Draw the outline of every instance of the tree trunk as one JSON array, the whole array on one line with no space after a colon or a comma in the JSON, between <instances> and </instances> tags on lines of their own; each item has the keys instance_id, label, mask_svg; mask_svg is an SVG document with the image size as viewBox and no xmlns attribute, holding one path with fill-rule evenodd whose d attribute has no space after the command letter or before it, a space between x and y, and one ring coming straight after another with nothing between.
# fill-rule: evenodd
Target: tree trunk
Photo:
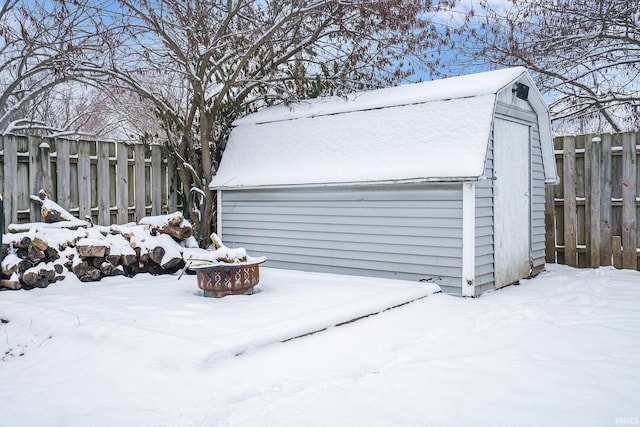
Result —
<instances>
[{"instance_id":1,"label":"tree trunk","mask_svg":"<svg viewBox=\"0 0 640 427\"><path fill-rule=\"evenodd\" d=\"M209 237L212 231L213 213L216 202L215 197L217 192L207 189L205 192L206 196L206 200L202 220L203 221L201 229L202 229L202 236L200 236L200 241L204 242L204 247L207 247L210 243Z\"/></svg>"}]
</instances>

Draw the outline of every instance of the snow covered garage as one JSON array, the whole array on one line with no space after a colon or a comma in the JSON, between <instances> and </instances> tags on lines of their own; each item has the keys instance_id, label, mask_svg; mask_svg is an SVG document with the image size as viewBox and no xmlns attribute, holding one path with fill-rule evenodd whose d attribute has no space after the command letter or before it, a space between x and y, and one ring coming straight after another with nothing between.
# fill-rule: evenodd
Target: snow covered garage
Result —
<instances>
[{"instance_id":1,"label":"snow covered garage","mask_svg":"<svg viewBox=\"0 0 640 427\"><path fill-rule=\"evenodd\" d=\"M209 186L218 191L218 230L227 245L245 247L251 254L267 256L272 267L436 282L444 291L469 297L513 283L544 269L544 215L545 185L558 182L547 107L524 67L501 70L366 92L343 98L323 98L288 106L274 106L236 121L218 172Z\"/></svg>"}]
</instances>

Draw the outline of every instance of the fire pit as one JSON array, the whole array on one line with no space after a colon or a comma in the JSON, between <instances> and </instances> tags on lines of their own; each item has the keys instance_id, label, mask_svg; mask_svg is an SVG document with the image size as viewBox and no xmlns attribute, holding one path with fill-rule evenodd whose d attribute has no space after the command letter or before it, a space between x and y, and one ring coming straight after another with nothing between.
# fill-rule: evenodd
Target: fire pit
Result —
<instances>
[{"instance_id":1,"label":"fire pit","mask_svg":"<svg viewBox=\"0 0 640 427\"><path fill-rule=\"evenodd\" d=\"M253 292L253 288L259 283L259 264L265 262L267 258L261 257L262 258L249 259L245 262L239 263L211 263L192 266L189 268L196 271L198 287L204 291L204 296L218 298L230 295L239 295Z\"/></svg>"}]
</instances>

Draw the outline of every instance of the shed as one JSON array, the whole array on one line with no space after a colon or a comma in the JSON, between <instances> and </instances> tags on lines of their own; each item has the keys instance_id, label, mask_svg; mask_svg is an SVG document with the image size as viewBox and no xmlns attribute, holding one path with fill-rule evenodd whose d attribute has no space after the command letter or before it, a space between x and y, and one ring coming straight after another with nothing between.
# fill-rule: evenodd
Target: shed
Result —
<instances>
[{"instance_id":1,"label":"shed","mask_svg":"<svg viewBox=\"0 0 640 427\"><path fill-rule=\"evenodd\" d=\"M425 281L437 283L445 292L469 297L511 284L544 270L545 259L545 185L558 183L548 109L526 69L518 67L359 93L343 98L325 98L267 108L236 121L216 176L209 185L217 191L217 230L226 244L243 246L253 254L267 256L271 267Z\"/></svg>"}]
</instances>

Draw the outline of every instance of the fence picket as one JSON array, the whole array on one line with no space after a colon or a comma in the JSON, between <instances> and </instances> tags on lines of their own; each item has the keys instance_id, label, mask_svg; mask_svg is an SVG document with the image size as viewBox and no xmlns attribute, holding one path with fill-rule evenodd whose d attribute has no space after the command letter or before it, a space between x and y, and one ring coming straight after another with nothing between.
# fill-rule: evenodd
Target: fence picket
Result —
<instances>
[{"instance_id":1,"label":"fence picket","mask_svg":"<svg viewBox=\"0 0 640 427\"><path fill-rule=\"evenodd\" d=\"M79 218L83 219L86 217L91 215L91 173L90 167L91 163L90 156L91 149L89 141L78 141L78 181L79 189L78 198Z\"/></svg>"},{"instance_id":2,"label":"fence picket","mask_svg":"<svg viewBox=\"0 0 640 427\"><path fill-rule=\"evenodd\" d=\"M556 138L556 148L563 147L555 153L561 179L560 188L548 188L545 210L547 231L546 254L547 262L556 262L574 266L588 266L593 267L613 265L617 268L634 269L640 270L638 244L638 223L640 216L638 193L638 162L640 154L638 150L638 133L606 134L594 140L588 140L595 135L585 135L578 138L571 136ZM583 140L585 149L581 149Z\"/></svg>"},{"instance_id":3,"label":"fence picket","mask_svg":"<svg viewBox=\"0 0 640 427\"><path fill-rule=\"evenodd\" d=\"M554 188L550 186L546 186L545 193L545 261L548 263L556 263L556 257L555 248L556 242L555 207L555 192Z\"/></svg>"},{"instance_id":4,"label":"fence picket","mask_svg":"<svg viewBox=\"0 0 640 427\"><path fill-rule=\"evenodd\" d=\"M40 159L39 140L34 137L27 137L28 145L29 167L28 165L29 186L28 191L30 195L37 195L40 189ZM37 222L43 220L39 210L34 202L30 202L30 222Z\"/></svg>"},{"instance_id":5,"label":"fence picket","mask_svg":"<svg viewBox=\"0 0 640 427\"><path fill-rule=\"evenodd\" d=\"M600 267L601 230L600 224L601 216L601 173L600 169L601 165L601 138L593 138L590 144L589 150L590 154L589 163L589 179L591 191L588 192L589 196L589 224L590 230L589 251L590 267L595 268Z\"/></svg>"},{"instance_id":6,"label":"fence picket","mask_svg":"<svg viewBox=\"0 0 640 427\"><path fill-rule=\"evenodd\" d=\"M618 269L623 269L622 252L622 245L620 236L612 236L612 250L613 266Z\"/></svg>"},{"instance_id":7,"label":"fence picket","mask_svg":"<svg viewBox=\"0 0 640 427\"><path fill-rule=\"evenodd\" d=\"M44 190L46 194L53 194L52 189L51 163L50 152L50 145L46 142L42 142L39 146L39 159L40 163L39 168L40 172L38 185L40 189Z\"/></svg>"},{"instance_id":8,"label":"fence picket","mask_svg":"<svg viewBox=\"0 0 640 427\"><path fill-rule=\"evenodd\" d=\"M4 145L3 149L4 157L3 167L4 177L4 189L3 193L4 215L4 223L5 227L9 224L14 223L18 221L18 195L19 191L17 183L18 167L17 142L15 136L11 135L4 139Z\"/></svg>"},{"instance_id":9,"label":"fence picket","mask_svg":"<svg viewBox=\"0 0 640 427\"><path fill-rule=\"evenodd\" d=\"M109 160L109 147L110 143L102 142L98 142L96 147L97 155L97 174L99 186L97 186L98 196L98 224L110 224L110 191Z\"/></svg>"},{"instance_id":10,"label":"fence picket","mask_svg":"<svg viewBox=\"0 0 640 427\"><path fill-rule=\"evenodd\" d=\"M134 191L136 195L135 202L135 220L138 221L146 216L146 207L145 164L145 147L142 145L134 145L134 174L135 178Z\"/></svg>"},{"instance_id":11,"label":"fence picket","mask_svg":"<svg viewBox=\"0 0 640 427\"><path fill-rule=\"evenodd\" d=\"M622 227L623 268L630 269L637 269L637 247L636 224L636 213L637 209L636 196L636 139L635 134L629 133L623 135L622 198Z\"/></svg>"},{"instance_id":12,"label":"fence picket","mask_svg":"<svg viewBox=\"0 0 640 427\"><path fill-rule=\"evenodd\" d=\"M119 223L126 223L131 218L140 219L146 215L150 195L153 212L159 214L173 212L179 209L177 188L178 179L175 163L162 158L162 146L152 147L151 159L146 158L145 146L136 144L133 149L133 161L129 154L129 145L122 143L87 141L73 141L62 139L43 140L41 137L0 136L0 164L4 201L4 226L14 223L41 220L40 209L28 200L28 194L37 194L40 189L44 189L61 205L82 219L89 216L98 224L107 225L114 219ZM117 204L113 216L111 212L113 203Z\"/></svg>"},{"instance_id":13,"label":"fence picket","mask_svg":"<svg viewBox=\"0 0 640 427\"><path fill-rule=\"evenodd\" d=\"M611 199L612 195L611 164L611 135L606 134L602 136L601 149L601 204L600 208L601 226L601 244L600 265L605 266L612 265L612 208Z\"/></svg>"},{"instance_id":14,"label":"fence picket","mask_svg":"<svg viewBox=\"0 0 640 427\"><path fill-rule=\"evenodd\" d=\"M69 210L71 203L70 180L71 175L70 152L70 142L67 140L61 139L56 142L56 161L57 169L56 174L57 178L56 197L57 202L62 208Z\"/></svg>"},{"instance_id":15,"label":"fence picket","mask_svg":"<svg viewBox=\"0 0 640 427\"><path fill-rule=\"evenodd\" d=\"M117 158L116 162L116 203L117 207L116 220L120 225L128 222L128 213L129 209L128 200L129 196L128 173L128 146L122 143L118 143L116 147L116 154Z\"/></svg>"},{"instance_id":16,"label":"fence picket","mask_svg":"<svg viewBox=\"0 0 640 427\"><path fill-rule=\"evenodd\" d=\"M151 189L152 215L160 215L162 208L162 175L160 165L161 167L162 155L162 146L155 144L151 146Z\"/></svg>"},{"instance_id":17,"label":"fence picket","mask_svg":"<svg viewBox=\"0 0 640 427\"><path fill-rule=\"evenodd\" d=\"M575 146L575 137L569 136L564 138L563 143L563 148L564 154L563 158L564 172L564 229L565 263L570 266L577 266L577 216L576 193L576 169Z\"/></svg>"}]
</instances>

